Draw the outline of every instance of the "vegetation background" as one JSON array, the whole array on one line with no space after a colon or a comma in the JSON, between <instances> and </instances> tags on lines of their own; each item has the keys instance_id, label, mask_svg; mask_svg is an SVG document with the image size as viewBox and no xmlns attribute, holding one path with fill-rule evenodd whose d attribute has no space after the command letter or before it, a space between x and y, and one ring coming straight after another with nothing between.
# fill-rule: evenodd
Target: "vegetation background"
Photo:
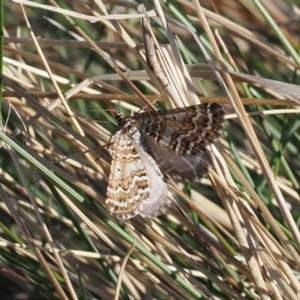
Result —
<instances>
[{"instance_id":1,"label":"vegetation background","mask_svg":"<svg viewBox=\"0 0 300 300\"><path fill-rule=\"evenodd\" d=\"M2 117L0 171L0 217L1 244L0 283L1 299L300 299L299 273L300 268L299 199L300 156L299 113L299 1L147 1L144 8L140 3L128 1L44 1L1 0L1 21L3 32L1 43L3 75L1 105ZM137 217L127 222L120 222L109 215L104 204L111 160L109 154L116 126L112 111L120 110L128 114L144 109L161 109L195 104L200 102L219 102L225 109L226 124L220 141L212 148L215 160L207 175L199 182L169 181L169 186L178 204L186 214L180 215L172 209L166 214L150 220ZM150 56L158 59L157 69L153 70L146 61L143 34L147 27L153 48Z\"/></svg>"}]
</instances>

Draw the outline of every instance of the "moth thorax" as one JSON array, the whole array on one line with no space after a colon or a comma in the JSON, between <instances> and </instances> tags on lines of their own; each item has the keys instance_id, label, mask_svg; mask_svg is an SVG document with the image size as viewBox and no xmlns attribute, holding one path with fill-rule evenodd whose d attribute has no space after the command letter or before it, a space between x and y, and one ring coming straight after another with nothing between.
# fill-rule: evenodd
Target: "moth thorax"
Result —
<instances>
[{"instance_id":1,"label":"moth thorax","mask_svg":"<svg viewBox=\"0 0 300 300\"><path fill-rule=\"evenodd\" d=\"M133 118L127 117L121 120L121 122L122 128L128 131L129 131L133 128L137 128L138 126L138 124Z\"/></svg>"},{"instance_id":2,"label":"moth thorax","mask_svg":"<svg viewBox=\"0 0 300 300\"><path fill-rule=\"evenodd\" d=\"M115 119L117 120L118 124L119 127L123 127L126 124L128 116L127 118L123 113L114 111Z\"/></svg>"}]
</instances>

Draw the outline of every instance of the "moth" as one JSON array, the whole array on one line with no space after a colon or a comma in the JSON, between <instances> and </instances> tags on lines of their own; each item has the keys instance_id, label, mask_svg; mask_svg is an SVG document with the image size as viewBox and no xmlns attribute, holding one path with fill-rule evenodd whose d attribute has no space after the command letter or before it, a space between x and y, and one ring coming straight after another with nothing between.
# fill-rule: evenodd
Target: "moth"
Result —
<instances>
[{"instance_id":1,"label":"moth","mask_svg":"<svg viewBox=\"0 0 300 300\"><path fill-rule=\"evenodd\" d=\"M181 108L140 113L132 117L128 117L121 113L116 113L119 129L116 133L113 148L111 169L108 183L106 204L109 211L113 216L122 219L128 219L140 214L146 217L151 218L167 211L172 202L172 196L165 182L163 174L195 180L203 176L211 162L210 154L206 147L210 144L215 143L221 135L224 124L224 112L221 106L215 103L208 103Z\"/></svg>"}]
</instances>

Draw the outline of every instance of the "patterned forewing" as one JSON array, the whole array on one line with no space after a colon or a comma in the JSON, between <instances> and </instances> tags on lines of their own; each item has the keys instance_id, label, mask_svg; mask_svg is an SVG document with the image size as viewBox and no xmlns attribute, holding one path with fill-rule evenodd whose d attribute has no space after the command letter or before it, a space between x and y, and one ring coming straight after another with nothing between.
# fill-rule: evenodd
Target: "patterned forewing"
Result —
<instances>
[{"instance_id":1,"label":"patterned forewing","mask_svg":"<svg viewBox=\"0 0 300 300\"><path fill-rule=\"evenodd\" d=\"M224 113L222 107L214 103L205 104L170 110L137 114L134 119L138 124L137 126L145 137L149 150L149 154L153 156L164 172L170 175L182 177L191 180L197 180L206 172L211 161L210 153L206 148L206 146L217 141L222 131L224 124Z\"/></svg>"},{"instance_id":2,"label":"patterned forewing","mask_svg":"<svg viewBox=\"0 0 300 300\"><path fill-rule=\"evenodd\" d=\"M127 219L133 217L139 213L139 208L143 201L149 197L149 188L148 179L145 168L138 153L137 153L130 137L123 133L123 130L118 130L115 135L115 140L113 148L112 161L109 179L108 183L106 204L110 213L118 218Z\"/></svg>"},{"instance_id":3,"label":"patterned forewing","mask_svg":"<svg viewBox=\"0 0 300 300\"><path fill-rule=\"evenodd\" d=\"M137 114L134 118L138 123L141 131L146 134L162 147L175 152L180 155L196 155L201 152L206 145L217 141L222 131L224 124L224 112L221 106L215 103L209 103L182 108L153 112L149 112Z\"/></svg>"}]
</instances>

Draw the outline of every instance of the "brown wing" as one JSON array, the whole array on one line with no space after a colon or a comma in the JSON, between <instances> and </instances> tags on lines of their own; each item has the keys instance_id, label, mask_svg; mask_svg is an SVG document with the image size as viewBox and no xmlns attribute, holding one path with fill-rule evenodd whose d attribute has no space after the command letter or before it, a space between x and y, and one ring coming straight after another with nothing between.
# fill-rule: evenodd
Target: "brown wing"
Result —
<instances>
[{"instance_id":1,"label":"brown wing","mask_svg":"<svg viewBox=\"0 0 300 300\"><path fill-rule=\"evenodd\" d=\"M145 134L162 147L175 151L179 155L197 155L203 153L203 148L207 145L217 141L222 131L224 124L224 112L221 106L215 103L209 103L182 108L166 110L155 112L149 112L137 114L134 118L138 124L139 129Z\"/></svg>"},{"instance_id":2,"label":"brown wing","mask_svg":"<svg viewBox=\"0 0 300 300\"><path fill-rule=\"evenodd\" d=\"M161 146L155 142L149 137L145 136L146 140L147 140L150 151L148 150L149 154L153 156L163 171L168 174L176 177L177 176L187 179L191 181L196 180L202 177L207 171L208 167L211 162L210 152L205 148L199 150L197 154L187 155L182 155L178 154L174 151L170 151L166 148Z\"/></svg>"},{"instance_id":3,"label":"brown wing","mask_svg":"<svg viewBox=\"0 0 300 300\"><path fill-rule=\"evenodd\" d=\"M146 151L155 158L155 160L165 172L171 175L179 176L190 180L194 180L203 176L211 162L211 158L209 152L206 148L208 144L216 142L220 135L224 124L224 113L222 108L217 104L205 104L170 110L154 112L149 112L136 115L134 119L137 123L147 142L148 148L144 147Z\"/></svg>"}]
</instances>

